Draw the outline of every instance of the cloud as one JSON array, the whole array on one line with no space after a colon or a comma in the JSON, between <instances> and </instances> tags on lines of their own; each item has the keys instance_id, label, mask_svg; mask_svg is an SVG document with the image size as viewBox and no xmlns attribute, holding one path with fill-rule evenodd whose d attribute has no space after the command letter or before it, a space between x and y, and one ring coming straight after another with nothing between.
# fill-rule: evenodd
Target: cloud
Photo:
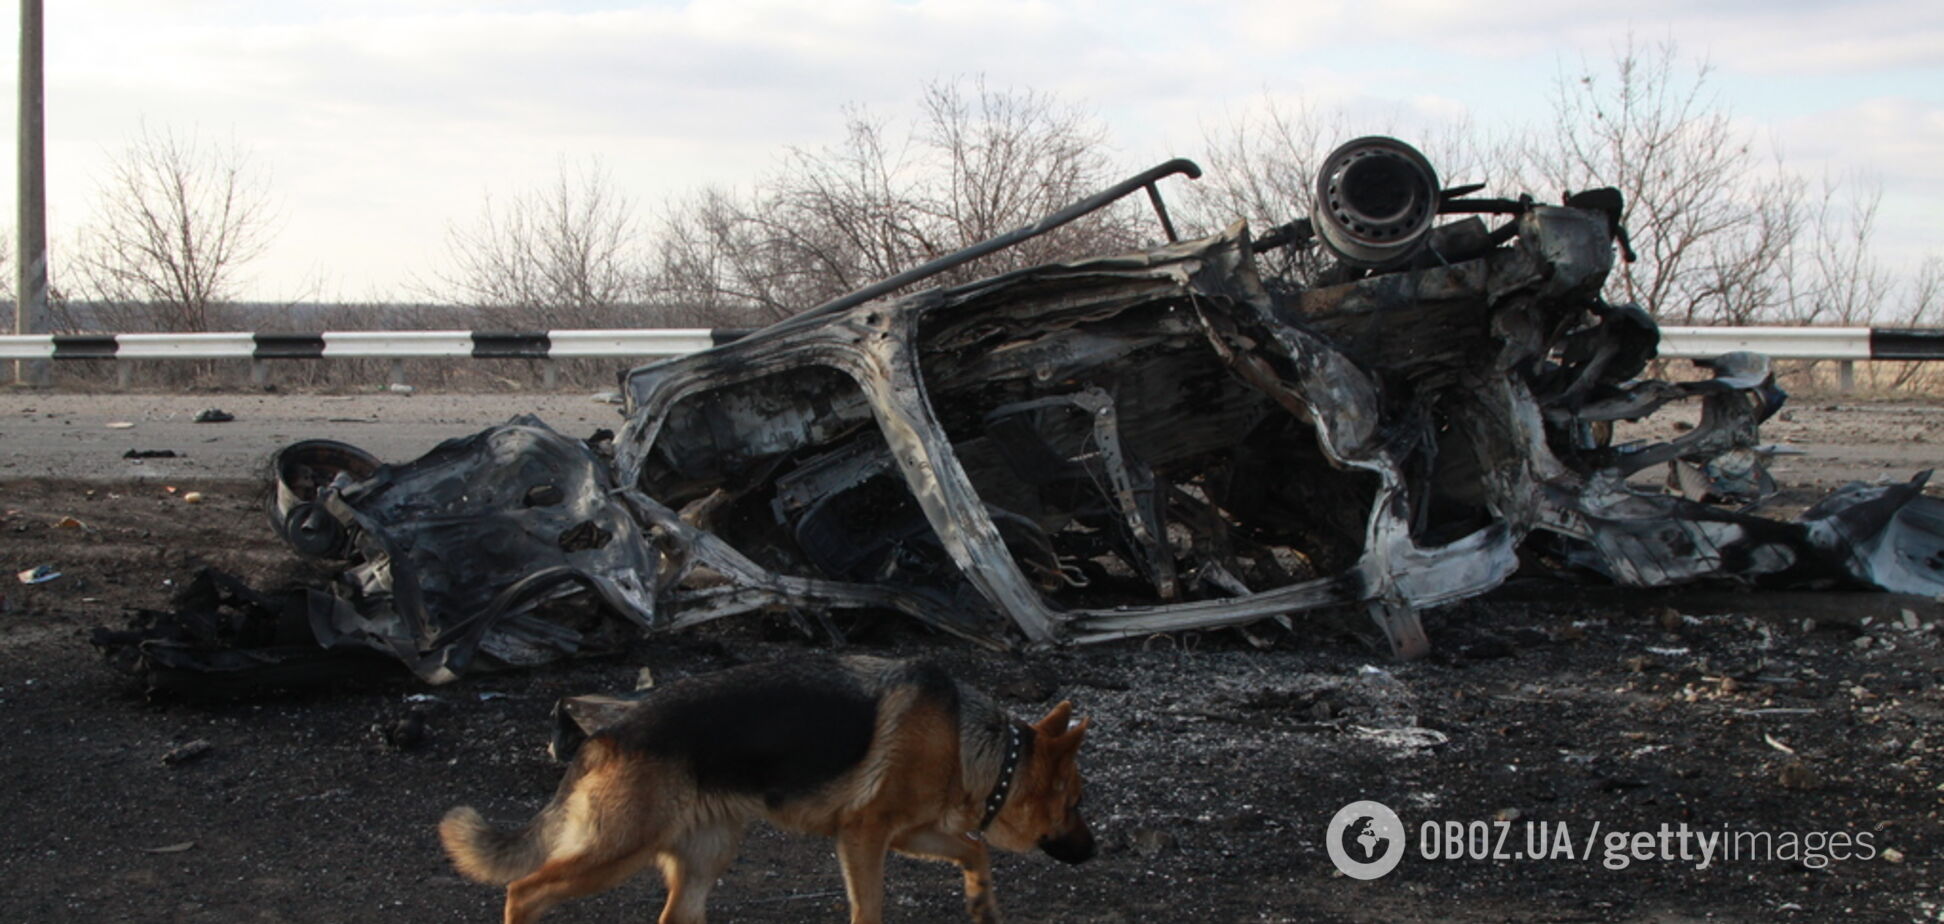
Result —
<instances>
[{"instance_id":1,"label":"cloud","mask_svg":"<svg viewBox=\"0 0 1944 924\"><path fill-rule=\"evenodd\" d=\"M1893 267L1908 267L1927 256L1944 256L1944 242L1937 233L1936 215L1944 199L1944 179L1935 166L1944 162L1944 104L1905 97L1880 97L1788 120L1779 125L1776 133L1789 165L1810 177L1826 174L1836 182L1880 183L1883 193L1875 240L1878 255Z\"/></svg>"},{"instance_id":2,"label":"cloud","mask_svg":"<svg viewBox=\"0 0 1944 924\"><path fill-rule=\"evenodd\" d=\"M343 276L352 290L392 288L440 260L447 224L471 220L487 192L509 195L547 181L561 157L601 156L621 188L648 206L703 183L738 184L773 168L787 146L817 147L840 139L846 104L903 117L926 80L983 74L994 86L1042 89L1098 108L1130 169L1200 150L1203 127L1274 98L1299 98L1377 126L1539 117L1560 48L1600 61L1629 28L1647 42L1669 33L1723 67L1774 73L1862 72L1883 62L1929 68L1944 60L1944 10L1874 0L1849 8L1790 0L1577 6L1531 0L1460 6L1429 0L1331 0L1299 6L1270 0L1187 0L1141 7L1103 0L695 0L649 4L596 0L281 0L277 3L140 0L65 0L48 8L49 130L55 221L72 226L85 216L95 174L140 122L215 135L255 151L276 188L288 221L260 273L264 280ZM1874 157L1900 149L1894 112L1867 128L1884 133ZM1897 160L1896 175L1917 179L1918 153Z\"/></svg>"},{"instance_id":3,"label":"cloud","mask_svg":"<svg viewBox=\"0 0 1944 924\"><path fill-rule=\"evenodd\" d=\"M1944 105L1905 97L1879 97L1859 101L1846 107L1813 113L1785 121L1776 127L1787 160L1800 167L1826 163L1836 173L1860 171L1881 177L1887 185L1944 195L1944 176L1938 172L1937 165L1944 162Z\"/></svg>"},{"instance_id":4,"label":"cloud","mask_svg":"<svg viewBox=\"0 0 1944 924\"><path fill-rule=\"evenodd\" d=\"M1896 0L1832 3L1819 0L1635 0L1569 4L1548 0L1502 0L1489 4L1456 4L1434 0L1326 0L1298 5L1266 0L1240 0L1208 7L1240 42L1256 50L1316 51L1351 47L1378 51L1371 59L1381 61L1384 47L1397 48L1400 58L1418 47L1471 58L1508 59L1577 48L1597 57L1630 32L1646 42L1674 35L1692 52L1705 54L1720 65L1774 74L1831 73L1906 67L1944 67L1944 9L1935 4Z\"/></svg>"}]
</instances>

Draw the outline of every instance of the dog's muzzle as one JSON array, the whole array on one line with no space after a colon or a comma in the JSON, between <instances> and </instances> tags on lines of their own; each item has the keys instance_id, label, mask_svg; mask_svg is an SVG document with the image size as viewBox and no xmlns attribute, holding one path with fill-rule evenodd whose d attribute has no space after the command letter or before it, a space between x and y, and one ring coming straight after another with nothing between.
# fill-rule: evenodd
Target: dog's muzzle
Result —
<instances>
[{"instance_id":1,"label":"dog's muzzle","mask_svg":"<svg viewBox=\"0 0 1944 924\"><path fill-rule=\"evenodd\" d=\"M1096 854L1096 844L1090 830L1083 824L1057 837L1042 838L1038 843L1038 847L1044 852L1055 859L1070 864L1080 864L1090 859Z\"/></svg>"}]
</instances>

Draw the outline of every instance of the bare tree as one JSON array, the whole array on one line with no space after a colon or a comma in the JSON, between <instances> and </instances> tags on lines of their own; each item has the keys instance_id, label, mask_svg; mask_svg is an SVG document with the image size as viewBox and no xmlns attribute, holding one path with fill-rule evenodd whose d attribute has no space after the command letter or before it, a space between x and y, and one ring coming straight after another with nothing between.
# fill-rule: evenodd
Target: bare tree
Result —
<instances>
[{"instance_id":1,"label":"bare tree","mask_svg":"<svg viewBox=\"0 0 1944 924\"><path fill-rule=\"evenodd\" d=\"M1918 327L1931 327L1944 326L1944 257L1933 254L1925 259L1911 278L1908 286L1907 307L1895 318L1901 324Z\"/></svg>"},{"instance_id":2,"label":"bare tree","mask_svg":"<svg viewBox=\"0 0 1944 924\"><path fill-rule=\"evenodd\" d=\"M945 248L921 239L922 251L908 254L907 258L957 249L1026 225L1113 182L1112 165L1104 153L1106 129L1085 110L1034 91L995 91L980 80L967 89L963 83L934 83L926 88L923 100L924 117L918 135L930 162L918 195L924 208L941 228L931 233L948 238ZM1104 211L985 260L961 274L962 278L1138 244L1140 224L1134 209Z\"/></svg>"},{"instance_id":3,"label":"bare tree","mask_svg":"<svg viewBox=\"0 0 1944 924\"><path fill-rule=\"evenodd\" d=\"M1793 299L1781 319L1790 324L1869 325L1880 311L1893 285L1889 274L1875 257L1872 243L1882 192L1879 182L1853 177L1843 184L1825 175L1818 199L1809 206L1804 237L1787 276L1794 283Z\"/></svg>"},{"instance_id":4,"label":"bare tree","mask_svg":"<svg viewBox=\"0 0 1944 924\"><path fill-rule=\"evenodd\" d=\"M651 297L664 323L730 326L757 326L782 318L821 300L815 295L798 290L797 273L765 226L751 217L752 205L723 189L706 189L670 207L662 216L655 254Z\"/></svg>"},{"instance_id":5,"label":"bare tree","mask_svg":"<svg viewBox=\"0 0 1944 924\"><path fill-rule=\"evenodd\" d=\"M122 330L207 331L218 325L222 307L233 294L241 268L261 253L271 237L271 217L266 184L240 150L144 128L113 163L100 189L94 217L83 233L76 251L82 294L96 303L100 324Z\"/></svg>"},{"instance_id":6,"label":"bare tree","mask_svg":"<svg viewBox=\"0 0 1944 924\"><path fill-rule=\"evenodd\" d=\"M1204 126L1204 147L1200 162L1205 169L1204 177L1189 187L1183 224L1201 234L1211 233L1238 219L1246 219L1258 236L1271 228L1309 214L1313 199L1313 179L1331 147L1365 132L1353 132L1341 111L1320 111L1305 104L1292 108L1271 104L1258 116L1245 116L1212 128ZM1283 248L1263 254L1270 275L1297 283L1313 281L1328 259L1318 248Z\"/></svg>"},{"instance_id":7,"label":"bare tree","mask_svg":"<svg viewBox=\"0 0 1944 924\"><path fill-rule=\"evenodd\" d=\"M1786 178L1769 180L1748 136L1736 128L1728 111L1712 96L1706 63L1686 64L1672 40L1643 46L1631 36L1615 53L1608 73L1587 67L1575 78L1561 80L1555 96L1552 131L1535 133L1526 142L1521 158L1536 186L1542 182L1556 192L1599 185L1615 185L1626 198L1625 222L1640 260L1622 266L1609 283L1612 298L1638 302L1664 321L1687 323L1719 319L1748 320L1780 307L1781 289L1755 283L1778 266L1800 228L1799 188Z\"/></svg>"},{"instance_id":8,"label":"bare tree","mask_svg":"<svg viewBox=\"0 0 1944 924\"><path fill-rule=\"evenodd\" d=\"M491 323L504 327L536 326L543 329L607 326L616 322L622 306L639 297L641 291L638 222L633 201L615 188L610 176L597 160L572 167L562 162L551 186L523 194L498 205L489 196L477 221L469 228L450 227L447 238L454 268L440 278L449 291L456 290Z\"/></svg>"},{"instance_id":9,"label":"bare tree","mask_svg":"<svg viewBox=\"0 0 1944 924\"><path fill-rule=\"evenodd\" d=\"M1733 226L1721 231L1711 245L1700 249L1686 272L1689 278L1672 290L1682 293L1686 300L1680 306L1668 306L1669 320L1693 321L1702 320L1728 325L1747 325L1786 316L1803 302L1798 248L1807 214L1801 180L1782 171L1778 162L1774 178L1757 182L1749 207Z\"/></svg>"},{"instance_id":10,"label":"bare tree","mask_svg":"<svg viewBox=\"0 0 1944 924\"><path fill-rule=\"evenodd\" d=\"M1903 307L1891 317L1896 324L1916 327L1944 327L1944 255L1931 254L1905 280L1901 302ZM1891 388L1902 388L1914 385L1922 387L1926 384L1935 385L1938 377L1929 362L1896 363Z\"/></svg>"},{"instance_id":11,"label":"bare tree","mask_svg":"<svg viewBox=\"0 0 1944 924\"><path fill-rule=\"evenodd\" d=\"M1024 225L1111 182L1110 164L1102 150L1104 131L1090 114L1044 93L992 89L980 81L934 83L924 90L918 117L905 131L858 109L847 113L845 141L831 148L792 151L780 170L743 196L713 189L673 205L662 219L656 278L656 300L671 310L703 310L752 322L781 318L953 251ZM929 284L940 284L1074 255L1131 246L1138 240L1129 211L1109 209L1023 245L959 268Z\"/></svg>"}]
</instances>

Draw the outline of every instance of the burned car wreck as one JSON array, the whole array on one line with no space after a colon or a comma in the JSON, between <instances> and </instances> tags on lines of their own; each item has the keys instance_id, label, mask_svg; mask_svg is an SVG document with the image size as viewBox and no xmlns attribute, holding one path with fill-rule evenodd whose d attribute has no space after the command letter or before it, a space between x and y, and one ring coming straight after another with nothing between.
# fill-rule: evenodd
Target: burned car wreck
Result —
<instances>
[{"instance_id":1,"label":"burned car wreck","mask_svg":"<svg viewBox=\"0 0 1944 924\"><path fill-rule=\"evenodd\" d=\"M389 655L432 683L469 671L612 648L618 627L655 633L750 611L785 612L807 622L837 607L897 611L945 633L993 646L1075 644L1329 614L1368 620L1400 657L1429 650L1419 612L1489 591L1523 566L1643 587L1713 579L1779 587L1944 591L1944 503L1921 493L1927 472L1900 486L1846 488L1788 523L1737 507L1770 490L1756 428L1783 402L1764 357L1740 352L1704 364L1713 376L1689 383L1644 379L1659 336L1648 314L1599 295L1625 239L1618 193L1595 189L1556 205L1466 197L1477 188L1445 189L1415 149L1370 137L1338 148L1317 180L1315 213L1257 236L1239 222L1211 236L889 297L904 276L706 351L637 368L623 376L625 424L611 440L574 441L527 417L451 443L408 465L383 465L352 447L312 440L278 455L273 525L301 554L347 563L335 587L309 589L296 616L323 648ZM1615 444L1612 427L1678 400L1702 403L1702 424L1666 443ZM1259 272L1263 252L1320 247L1337 263L1321 284L1297 285ZM1018 233L1031 235L1128 192L1147 189L1173 239L1155 180L1194 167L1176 160ZM163 618L140 641L153 665L190 670L209 644L173 639ZM1672 493L1637 475L1677 471Z\"/></svg>"}]
</instances>

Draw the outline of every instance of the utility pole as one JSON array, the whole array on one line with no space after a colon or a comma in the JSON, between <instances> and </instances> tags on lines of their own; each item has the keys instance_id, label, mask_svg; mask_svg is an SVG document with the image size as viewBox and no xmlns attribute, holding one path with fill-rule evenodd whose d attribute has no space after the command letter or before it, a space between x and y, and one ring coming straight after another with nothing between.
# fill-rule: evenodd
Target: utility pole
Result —
<instances>
[{"instance_id":1,"label":"utility pole","mask_svg":"<svg viewBox=\"0 0 1944 924\"><path fill-rule=\"evenodd\" d=\"M42 47L43 0L21 0L21 25L18 122L18 187L15 334L47 333L49 326L45 210L44 129ZM48 385L48 360L16 360L14 375L15 384Z\"/></svg>"}]
</instances>

